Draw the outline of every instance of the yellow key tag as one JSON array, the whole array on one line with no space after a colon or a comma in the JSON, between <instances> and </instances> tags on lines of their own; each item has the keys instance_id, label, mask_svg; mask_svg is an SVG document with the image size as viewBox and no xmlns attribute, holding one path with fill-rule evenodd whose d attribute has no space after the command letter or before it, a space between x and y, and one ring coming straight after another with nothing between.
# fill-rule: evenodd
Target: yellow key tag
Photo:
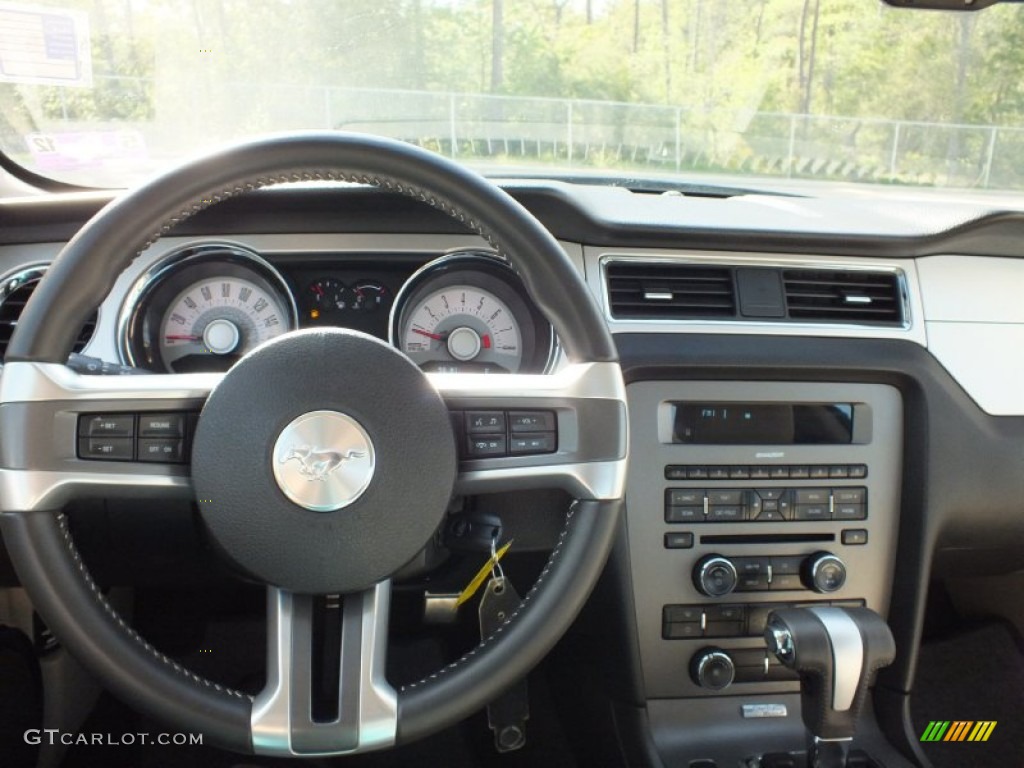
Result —
<instances>
[{"instance_id":1,"label":"yellow key tag","mask_svg":"<svg viewBox=\"0 0 1024 768\"><path fill-rule=\"evenodd\" d=\"M467 601L471 599L485 581L492 573L495 567L511 546L512 542L511 540L495 552L492 546L492 555L474 577L463 591L459 595L456 601L456 607L460 606Z\"/></svg>"}]
</instances>

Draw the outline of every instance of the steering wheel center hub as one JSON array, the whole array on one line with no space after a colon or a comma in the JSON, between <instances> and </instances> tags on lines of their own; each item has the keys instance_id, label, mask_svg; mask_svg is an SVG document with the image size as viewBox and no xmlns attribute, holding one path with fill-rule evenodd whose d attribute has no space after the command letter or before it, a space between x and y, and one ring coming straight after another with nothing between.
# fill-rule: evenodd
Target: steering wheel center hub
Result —
<instances>
[{"instance_id":1,"label":"steering wheel center hub","mask_svg":"<svg viewBox=\"0 0 1024 768\"><path fill-rule=\"evenodd\" d=\"M318 410L298 416L281 431L274 446L272 468L275 479L282 492L294 503L306 509L321 512L332 512L350 505L363 494L373 477L375 466L375 456L372 441L360 423L348 415L336 411Z\"/></svg>"},{"instance_id":2,"label":"steering wheel center hub","mask_svg":"<svg viewBox=\"0 0 1024 768\"><path fill-rule=\"evenodd\" d=\"M256 579L300 593L344 593L364 589L394 573L423 549L439 526L451 495L456 471L456 452L448 409L425 375L397 350L365 334L339 329L314 329L282 335L250 352L225 375L202 410L193 443L192 470L200 512L209 533L229 560Z\"/></svg>"}]
</instances>

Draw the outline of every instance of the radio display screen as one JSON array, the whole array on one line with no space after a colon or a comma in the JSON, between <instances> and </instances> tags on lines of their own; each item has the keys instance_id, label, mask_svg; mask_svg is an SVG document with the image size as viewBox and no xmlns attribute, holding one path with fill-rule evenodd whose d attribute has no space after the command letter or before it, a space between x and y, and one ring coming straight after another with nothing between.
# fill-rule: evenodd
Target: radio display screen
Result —
<instances>
[{"instance_id":1,"label":"radio display screen","mask_svg":"<svg viewBox=\"0 0 1024 768\"><path fill-rule=\"evenodd\" d=\"M674 402L673 442L685 444L754 445L851 444L853 437L854 404L807 404L773 403L763 404Z\"/></svg>"}]
</instances>

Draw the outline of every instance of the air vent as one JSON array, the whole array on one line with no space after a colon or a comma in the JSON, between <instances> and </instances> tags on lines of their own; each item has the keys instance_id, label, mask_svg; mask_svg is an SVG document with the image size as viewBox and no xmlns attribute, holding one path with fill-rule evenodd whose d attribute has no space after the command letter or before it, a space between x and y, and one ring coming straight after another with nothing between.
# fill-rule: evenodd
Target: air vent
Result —
<instances>
[{"instance_id":1,"label":"air vent","mask_svg":"<svg viewBox=\"0 0 1024 768\"><path fill-rule=\"evenodd\" d=\"M889 272L814 270L793 269L783 271L785 293L789 319L799 321L892 326L904 323L902 295L898 274Z\"/></svg>"},{"instance_id":2,"label":"air vent","mask_svg":"<svg viewBox=\"0 0 1024 768\"><path fill-rule=\"evenodd\" d=\"M732 270L727 268L706 267L683 263L625 262L611 262L606 267L610 307L613 317L623 319L719 319L736 317L736 308Z\"/></svg>"},{"instance_id":3,"label":"air vent","mask_svg":"<svg viewBox=\"0 0 1024 768\"><path fill-rule=\"evenodd\" d=\"M8 277L0 288L0 361L5 357L8 344L24 308L46 270L46 266L37 266L24 269ZM98 317L94 313L82 328L74 347L74 352L81 352L93 335Z\"/></svg>"}]
</instances>

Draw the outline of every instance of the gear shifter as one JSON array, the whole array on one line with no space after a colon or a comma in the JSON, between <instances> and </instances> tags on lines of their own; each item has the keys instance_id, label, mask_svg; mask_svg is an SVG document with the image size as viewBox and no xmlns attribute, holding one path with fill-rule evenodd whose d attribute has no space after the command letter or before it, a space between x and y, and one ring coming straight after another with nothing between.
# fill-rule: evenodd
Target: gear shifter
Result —
<instances>
[{"instance_id":1,"label":"gear shifter","mask_svg":"<svg viewBox=\"0 0 1024 768\"><path fill-rule=\"evenodd\" d=\"M801 706L803 721L813 739L809 755L811 768L846 768L847 752L871 682L877 669L891 664L895 656L895 643L890 629L878 614L867 608L811 607L782 609L770 613L764 634L769 648L783 664L799 673L801 682Z\"/></svg>"}]
</instances>

